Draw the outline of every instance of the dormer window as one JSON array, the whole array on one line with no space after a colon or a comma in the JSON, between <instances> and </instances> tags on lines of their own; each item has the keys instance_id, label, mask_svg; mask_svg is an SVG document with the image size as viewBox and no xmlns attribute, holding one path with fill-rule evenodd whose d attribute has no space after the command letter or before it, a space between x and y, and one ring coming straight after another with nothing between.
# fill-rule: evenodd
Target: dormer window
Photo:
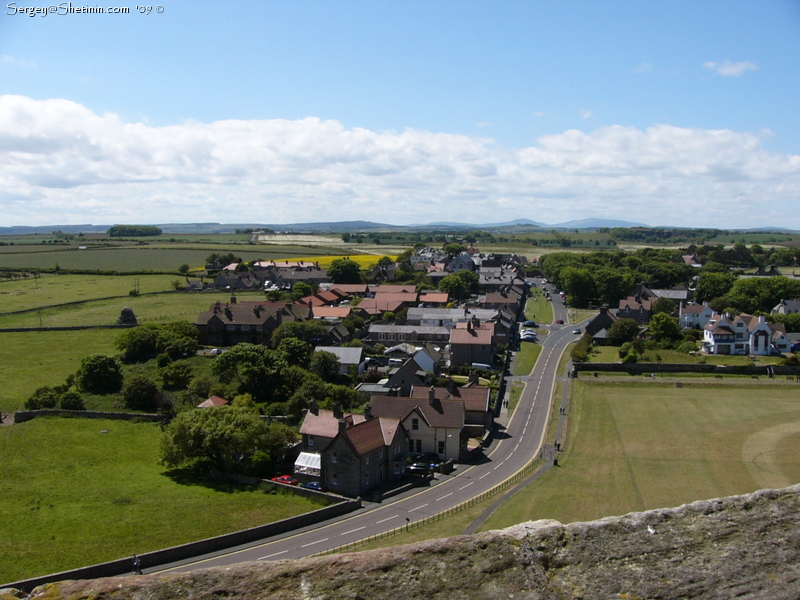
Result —
<instances>
[{"instance_id":1,"label":"dormer window","mask_svg":"<svg viewBox=\"0 0 800 600\"><path fill-rule=\"evenodd\" d=\"M338 456L337 452L333 452L331 457L331 461L333 464L337 464L338 462Z\"/></svg>"},{"instance_id":2,"label":"dormer window","mask_svg":"<svg viewBox=\"0 0 800 600\"><path fill-rule=\"evenodd\" d=\"M419 430L419 419L417 418L413 418L412 421L412 430Z\"/></svg>"}]
</instances>

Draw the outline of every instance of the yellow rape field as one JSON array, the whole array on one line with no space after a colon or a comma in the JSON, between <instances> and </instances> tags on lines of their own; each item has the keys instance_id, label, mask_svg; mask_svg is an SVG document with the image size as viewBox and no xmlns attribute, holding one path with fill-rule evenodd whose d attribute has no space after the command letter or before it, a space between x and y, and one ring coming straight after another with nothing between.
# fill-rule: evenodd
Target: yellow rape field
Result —
<instances>
[{"instance_id":1,"label":"yellow rape field","mask_svg":"<svg viewBox=\"0 0 800 600\"><path fill-rule=\"evenodd\" d=\"M362 270L376 266L378 261L382 256L374 255L342 255L340 256L329 256L307 257L290 258L284 259L289 262L296 261L314 262L318 263L321 269L328 269L334 260L348 258L357 263ZM392 260L396 260L396 255L388 255Z\"/></svg>"}]
</instances>

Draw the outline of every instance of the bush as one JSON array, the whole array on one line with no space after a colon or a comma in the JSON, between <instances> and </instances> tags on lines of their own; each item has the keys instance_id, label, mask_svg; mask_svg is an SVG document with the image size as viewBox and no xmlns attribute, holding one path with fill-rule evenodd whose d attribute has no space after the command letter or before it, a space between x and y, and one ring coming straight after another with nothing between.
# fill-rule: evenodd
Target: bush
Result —
<instances>
[{"instance_id":1,"label":"bush","mask_svg":"<svg viewBox=\"0 0 800 600\"><path fill-rule=\"evenodd\" d=\"M172 362L172 358L167 353L163 353L158 355L156 359L156 363L157 367L162 368L166 367L168 365Z\"/></svg>"},{"instance_id":2,"label":"bush","mask_svg":"<svg viewBox=\"0 0 800 600\"><path fill-rule=\"evenodd\" d=\"M28 410L38 410L42 409L55 408L58 402L58 394L54 389L48 386L43 386L36 389L32 395L25 401L25 408Z\"/></svg>"},{"instance_id":3,"label":"bush","mask_svg":"<svg viewBox=\"0 0 800 600\"><path fill-rule=\"evenodd\" d=\"M84 401L80 393L74 390L70 390L63 394L60 399L60 408L66 410L85 410Z\"/></svg>"},{"instance_id":4,"label":"bush","mask_svg":"<svg viewBox=\"0 0 800 600\"><path fill-rule=\"evenodd\" d=\"M123 398L127 407L134 410L142 410L151 412L157 409L159 393L159 389L155 382L142 375L135 375L128 380L122 390Z\"/></svg>"},{"instance_id":5,"label":"bush","mask_svg":"<svg viewBox=\"0 0 800 600\"><path fill-rule=\"evenodd\" d=\"M123 380L122 368L118 361L113 358L103 354L95 354L84 358L75 378L76 385L79 390L95 394L117 393L122 388Z\"/></svg>"},{"instance_id":6,"label":"bush","mask_svg":"<svg viewBox=\"0 0 800 600\"><path fill-rule=\"evenodd\" d=\"M675 349L679 352L686 354L697 350L697 344L692 341L685 341L677 345Z\"/></svg>"},{"instance_id":7,"label":"bush","mask_svg":"<svg viewBox=\"0 0 800 600\"><path fill-rule=\"evenodd\" d=\"M160 372L164 389L169 390L182 390L187 388L192 380L192 373L190 365L186 361L170 362L162 368Z\"/></svg>"}]
</instances>

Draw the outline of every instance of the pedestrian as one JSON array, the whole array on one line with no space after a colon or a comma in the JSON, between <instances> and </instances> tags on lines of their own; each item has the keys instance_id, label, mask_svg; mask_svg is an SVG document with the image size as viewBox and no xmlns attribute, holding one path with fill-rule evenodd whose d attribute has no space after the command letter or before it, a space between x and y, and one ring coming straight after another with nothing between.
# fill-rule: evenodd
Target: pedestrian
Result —
<instances>
[{"instance_id":1,"label":"pedestrian","mask_svg":"<svg viewBox=\"0 0 800 600\"><path fill-rule=\"evenodd\" d=\"M140 575L142 574L141 568L140 561L139 557L135 554L133 556L133 569L135 574Z\"/></svg>"}]
</instances>

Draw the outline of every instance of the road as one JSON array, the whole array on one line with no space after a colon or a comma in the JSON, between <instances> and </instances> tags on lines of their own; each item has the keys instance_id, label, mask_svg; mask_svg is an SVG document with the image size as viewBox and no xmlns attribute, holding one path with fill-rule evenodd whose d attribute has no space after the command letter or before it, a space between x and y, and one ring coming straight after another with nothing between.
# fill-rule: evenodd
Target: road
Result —
<instances>
[{"instance_id":1,"label":"road","mask_svg":"<svg viewBox=\"0 0 800 600\"><path fill-rule=\"evenodd\" d=\"M457 505L497 485L525 466L538 452L544 440L557 374L558 363L565 347L577 338L572 332L575 325L553 325L544 340L542 352L531 374L525 379L527 384L510 421L491 451L478 465L461 465L450 475L437 475L430 487L418 488L380 504L366 503L364 507L344 518L340 518L258 544L203 557L179 564L161 566L147 571L189 571L201 568L224 566L240 562L300 558L356 541L419 520ZM553 294L554 321L560 319L567 321L567 310L557 295Z\"/></svg>"}]
</instances>

